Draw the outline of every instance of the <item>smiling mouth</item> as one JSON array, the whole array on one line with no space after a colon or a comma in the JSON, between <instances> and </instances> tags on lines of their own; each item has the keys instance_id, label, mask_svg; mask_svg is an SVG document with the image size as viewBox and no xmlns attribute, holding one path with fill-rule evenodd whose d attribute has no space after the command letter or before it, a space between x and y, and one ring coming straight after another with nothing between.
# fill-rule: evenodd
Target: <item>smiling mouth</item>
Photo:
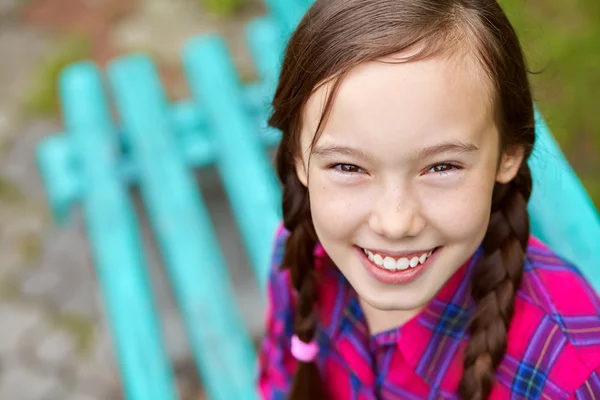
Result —
<instances>
[{"instance_id":1,"label":"smiling mouth","mask_svg":"<svg viewBox=\"0 0 600 400\"><path fill-rule=\"evenodd\" d=\"M391 272L409 270L417 267L425 263L427 260L438 248L437 247L430 250L417 252L411 254L403 257L394 257L363 248L360 248L369 260L378 267Z\"/></svg>"}]
</instances>

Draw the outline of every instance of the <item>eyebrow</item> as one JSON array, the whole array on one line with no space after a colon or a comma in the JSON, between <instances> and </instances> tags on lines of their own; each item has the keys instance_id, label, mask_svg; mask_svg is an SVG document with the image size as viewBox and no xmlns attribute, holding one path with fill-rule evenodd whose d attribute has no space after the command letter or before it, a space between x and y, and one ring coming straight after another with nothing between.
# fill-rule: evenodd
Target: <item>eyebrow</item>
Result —
<instances>
[{"instance_id":1,"label":"eyebrow","mask_svg":"<svg viewBox=\"0 0 600 400\"><path fill-rule=\"evenodd\" d=\"M419 151L415 159L426 158L442 153L450 153L450 152L459 154L466 153L474 152L480 149L477 146L471 143L466 143L459 141L454 141L445 143L429 147L428 147Z\"/></svg>"},{"instance_id":2,"label":"eyebrow","mask_svg":"<svg viewBox=\"0 0 600 400\"><path fill-rule=\"evenodd\" d=\"M312 154L313 156L324 157L322 158L332 157L336 155L342 155L370 162L373 161L373 157L368 153L358 148L354 148L345 146L335 145L319 145L314 147Z\"/></svg>"},{"instance_id":3,"label":"eyebrow","mask_svg":"<svg viewBox=\"0 0 600 400\"><path fill-rule=\"evenodd\" d=\"M428 158L441 153L451 153L449 152L460 154L474 152L479 150L478 146L470 143L466 143L458 141L452 141L428 147L421 150L416 153L413 158L416 160L419 159ZM316 145L311 154L321 157L331 157L337 155L343 155L369 162L373 161L375 157L361 149L338 145Z\"/></svg>"}]
</instances>

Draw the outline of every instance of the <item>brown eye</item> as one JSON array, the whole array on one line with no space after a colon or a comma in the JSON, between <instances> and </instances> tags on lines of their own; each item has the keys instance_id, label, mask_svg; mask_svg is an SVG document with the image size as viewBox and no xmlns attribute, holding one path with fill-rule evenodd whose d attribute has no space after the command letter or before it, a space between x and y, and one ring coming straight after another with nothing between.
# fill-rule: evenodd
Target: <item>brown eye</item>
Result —
<instances>
[{"instance_id":1,"label":"brown eye","mask_svg":"<svg viewBox=\"0 0 600 400\"><path fill-rule=\"evenodd\" d=\"M351 164L335 164L333 167L339 171L343 173L360 173L364 171L361 168Z\"/></svg>"},{"instance_id":2,"label":"brown eye","mask_svg":"<svg viewBox=\"0 0 600 400\"><path fill-rule=\"evenodd\" d=\"M447 164L441 163L443 164L439 164L432 167L428 172L438 173L442 173L447 172L453 169L456 169L455 165Z\"/></svg>"}]
</instances>

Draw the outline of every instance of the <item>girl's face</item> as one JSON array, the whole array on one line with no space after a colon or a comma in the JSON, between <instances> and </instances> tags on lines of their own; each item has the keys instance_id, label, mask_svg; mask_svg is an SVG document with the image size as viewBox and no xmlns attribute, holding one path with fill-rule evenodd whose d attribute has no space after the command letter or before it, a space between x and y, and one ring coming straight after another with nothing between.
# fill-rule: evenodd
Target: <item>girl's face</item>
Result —
<instances>
[{"instance_id":1,"label":"girl's face","mask_svg":"<svg viewBox=\"0 0 600 400\"><path fill-rule=\"evenodd\" d=\"M331 85L326 85L317 90L309 100L304 111L301 138L302 153L297 159L296 167L299 179L308 187L314 227L324 249L357 292L363 304L376 310L416 311L426 304L480 245L489 223L492 193L495 182L508 182L515 176L522 158L522 152L517 149L503 155L500 164L499 131L492 110L492 86L473 57L467 56L456 60L439 58L403 63L370 62L356 67L343 80L322 133L311 150L311 144Z\"/></svg>"}]
</instances>

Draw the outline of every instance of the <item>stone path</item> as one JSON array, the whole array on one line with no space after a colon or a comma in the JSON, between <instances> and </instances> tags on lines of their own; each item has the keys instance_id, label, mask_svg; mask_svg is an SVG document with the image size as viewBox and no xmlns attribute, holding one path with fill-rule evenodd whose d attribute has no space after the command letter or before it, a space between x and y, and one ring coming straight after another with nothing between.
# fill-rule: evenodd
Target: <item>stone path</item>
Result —
<instances>
[{"instance_id":1,"label":"stone path","mask_svg":"<svg viewBox=\"0 0 600 400\"><path fill-rule=\"evenodd\" d=\"M20 106L30 84L29 80L36 66L52 49L54 38L46 32L15 23L22 0L1 0L0 5L0 139L0 400L120 400L119 379L108 330L104 322L101 297L98 292L83 221L76 211L68 227L56 227L50 217L34 158L36 144L45 136L60 131L60 120L25 117ZM143 0L141 12L123 21L111 33L113 42L121 44L120 52L132 48L148 48L151 53L159 56L167 67L179 68L178 52L172 52L193 34L214 31L226 34L236 61L243 70L249 70L243 39L243 19L224 24L191 11L187 0ZM215 222L229 265L233 265L232 276L245 318L253 334L259 336L262 325L262 304L256 288L248 278L250 273L217 178L211 170L199 174L204 197ZM183 399L200 399L201 392L177 311L146 221L142 218L145 245L150 255L149 262L157 293L169 352L174 362Z\"/></svg>"},{"instance_id":2,"label":"stone path","mask_svg":"<svg viewBox=\"0 0 600 400\"><path fill-rule=\"evenodd\" d=\"M71 227L64 229L53 226L49 217L32 155L38 139L56 130L56 122L26 123L12 149L2 157L0 226L0 399L30 400L73 399L111 399L118 391L118 381L112 355L110 340L102 321L101 305L97 294L94 274L81 222L75 217Z\"/></svg>"}]
</instances>

